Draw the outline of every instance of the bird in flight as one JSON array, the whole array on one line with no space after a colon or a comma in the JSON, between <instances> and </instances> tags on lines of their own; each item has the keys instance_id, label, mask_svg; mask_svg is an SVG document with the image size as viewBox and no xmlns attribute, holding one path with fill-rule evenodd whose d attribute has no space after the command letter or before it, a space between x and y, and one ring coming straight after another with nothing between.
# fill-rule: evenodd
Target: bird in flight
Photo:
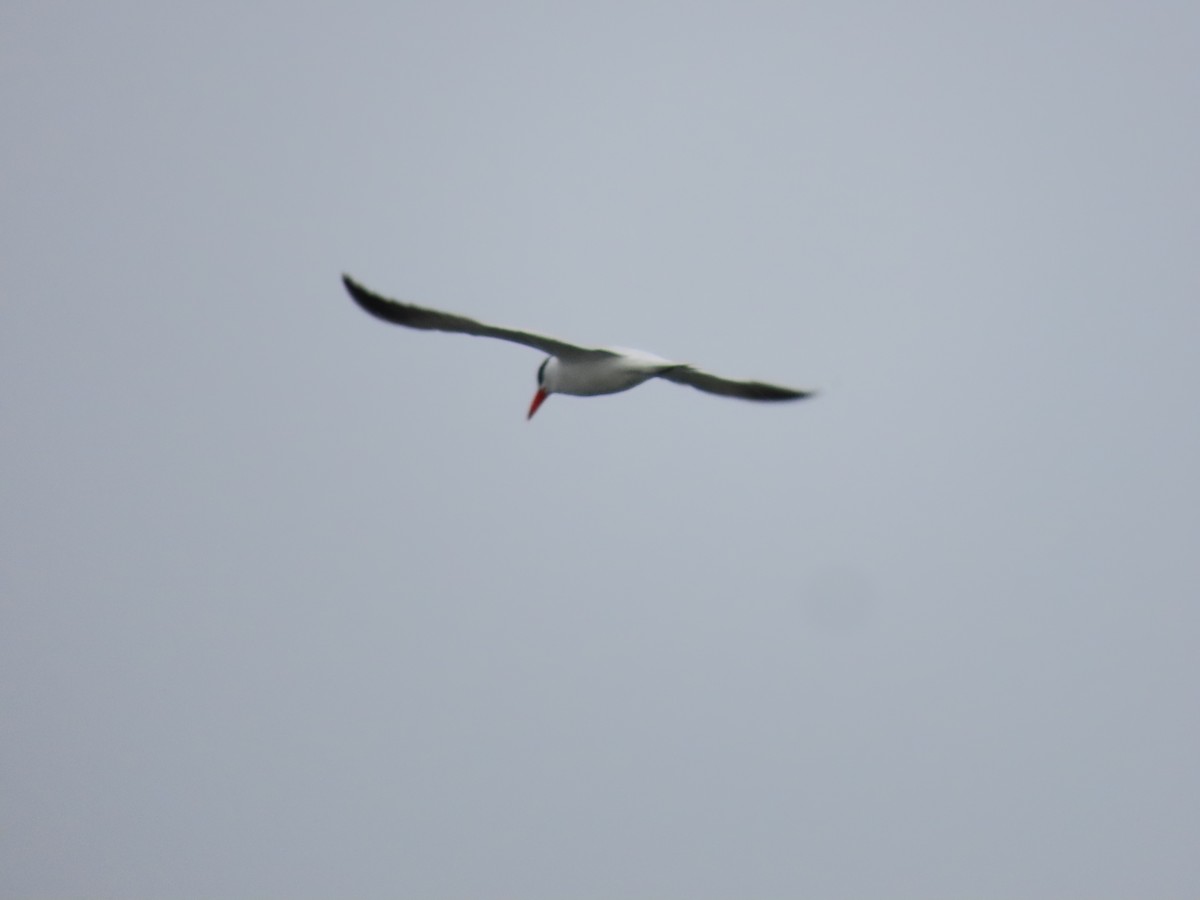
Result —
<instances>
[{"instance_id":1,"label":"bird in flight","mask_svg":"<svg viewBox=\"0 0 1200 900\"><path fill-rule=\"evenodd\" d=\"M426 308L382 297L364 288L347 275L343 275L343 282L350 295L364 311L384 321L416 329L450 332L501 339L533 348L547 354L537 372L538 387L528 411L527 419L531 418L549 395L555 393L582 396L610 394L628 390L652 378L659 378L718 395L756 401L786 401L804 399L814 393L761 382L728 379L645 352L625 349L585 347L538 333L486 324L467 317Z\"/></svg>"}]
</instances>

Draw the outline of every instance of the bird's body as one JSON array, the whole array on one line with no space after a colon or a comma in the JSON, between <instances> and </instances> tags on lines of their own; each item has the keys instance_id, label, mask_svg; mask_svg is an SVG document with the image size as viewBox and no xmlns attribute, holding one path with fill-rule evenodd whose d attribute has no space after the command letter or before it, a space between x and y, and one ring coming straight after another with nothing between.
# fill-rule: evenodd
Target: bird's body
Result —
<instances>
[{"instance_id":1,"label":"bird's body","mask_svg":"<svg viewBox=\"0 0 1200 900\"><path fill-rule=\"evenodd\" d=\"M531 418L546 397L553 393L581 396L592 396L622 392L657 377L720 395L759 401L795 400L811 396L809 392L753 381L738 381L717 376L646 352L619 348L585 347L533 332L490 325L465 317L384 298L365 289L347 276L342 276L346 289L363 310L383 320L415 329L445 331L497 338L535 348L549 354L538 370L538 389L527 415Z\"/></svg>"},{"instance_id":2,"label":"bird's body","mask_svg":"<svg viewBox=\"0 0 1200 900\"><path fill-rule=\"evenodd\" d=\"M569 362L553 356L548 358L541 375L541 384L547 393L559 393L577 396L594 396L625 391L680 365L648 353L620 348L609 348L608 354L582 358Z\"/></svg>"}]
</instances>

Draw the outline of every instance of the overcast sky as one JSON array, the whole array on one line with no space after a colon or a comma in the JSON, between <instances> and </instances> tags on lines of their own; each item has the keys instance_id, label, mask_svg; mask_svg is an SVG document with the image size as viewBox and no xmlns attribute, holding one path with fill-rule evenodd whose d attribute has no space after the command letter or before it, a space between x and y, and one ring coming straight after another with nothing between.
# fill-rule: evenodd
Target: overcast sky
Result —
<instances>
[{"instance_id":1,"label":"overcast sky","mask_svg":"<svg viewBox=\"0 0 1200 900\"><path fill-rule=\"evenodd\" d=\"M0 416L0 894L7 897L818 898L1178 898L1200 896L1200 115L1200 8L1193 2L647 3L6 3L0 13ZM393 328L358 311L338 283L342 271L389 295L588 343L633 346L730 374L820 389L806 403L758 406L657 382L611 398L553 397L526 423L540 355L512 344Z\"/></svg>"}]
</instances>

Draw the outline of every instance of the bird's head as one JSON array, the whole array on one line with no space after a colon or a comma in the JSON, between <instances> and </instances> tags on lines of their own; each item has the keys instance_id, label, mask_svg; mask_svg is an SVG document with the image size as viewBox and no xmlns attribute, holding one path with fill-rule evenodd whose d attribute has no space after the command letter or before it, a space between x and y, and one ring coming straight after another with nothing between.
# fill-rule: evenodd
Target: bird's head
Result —
<instances>
[{"instance_id":1,"label":"bird's head","mask_svg":"<svg viewBox=\"0 0 1200 900\"><path fill-rule=\"evenodd\" d=\"M538 388L531 403L527 416L527 420L531 419L535 413L552 391L547 385L547 374L548 364L552 362L552 357L547 357L540 365L537 372L537 378Z\"/></svg>"}]
</instances>

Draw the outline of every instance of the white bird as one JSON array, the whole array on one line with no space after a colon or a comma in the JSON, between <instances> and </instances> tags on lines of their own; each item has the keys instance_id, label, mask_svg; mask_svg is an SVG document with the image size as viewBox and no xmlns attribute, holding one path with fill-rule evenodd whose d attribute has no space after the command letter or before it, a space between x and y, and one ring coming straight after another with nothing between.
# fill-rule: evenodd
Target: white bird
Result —
<instances>
[{"instance_id":1,"label":"white bird","mask_svg":"<svg viewBox=\"0 0 1200 900\"><path fill-rule=\"evenodd\" d=\"M417 329L442 331L497 338L528 346L549 354L537 370L538 388L529 408L527 419L531 418L549 395L555 393L582 396L609 394L627 390L655 377L690 386L709 393L755 401L782 401L802 399L814 395L810 392L754 381L731 380L645 352L625 349L585 347L533 332L490 325L462 316L385 298L369 291L344 274L344 285L351 296L363 310L387 322Z\"/></svg>"}]
</instances>

